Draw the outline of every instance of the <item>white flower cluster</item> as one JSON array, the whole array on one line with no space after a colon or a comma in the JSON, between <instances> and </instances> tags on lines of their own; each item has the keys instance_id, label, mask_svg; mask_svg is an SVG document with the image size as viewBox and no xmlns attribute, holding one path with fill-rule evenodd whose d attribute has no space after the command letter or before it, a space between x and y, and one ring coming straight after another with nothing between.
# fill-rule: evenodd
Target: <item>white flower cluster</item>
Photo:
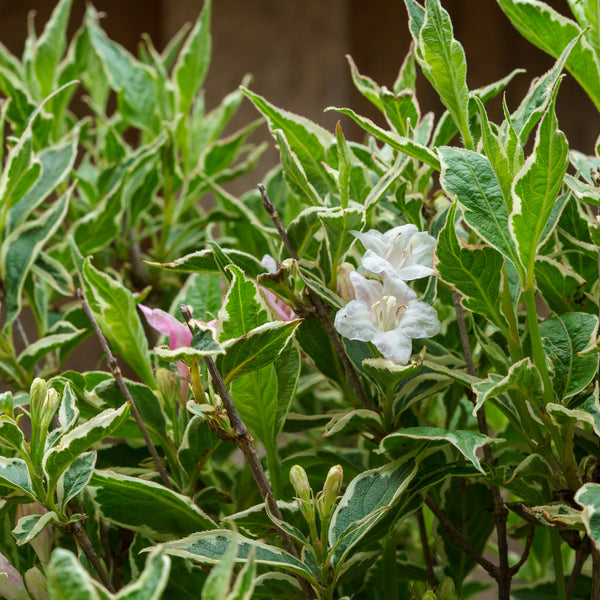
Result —
<instances>
[{"instance_id":1,"label":"white flower cluster","mask_svg":"<svg viewBox=\"0 0 600 600\"><path fill-rule=\"evenodd\" d=\"M382 233L372 230L363 233L352 232L363 244L366 250L362 258L362 266L366 271L378 275L379 279L368 279L355 271L349 274L355 297L335 315L335 327L342 336L350 339L373 343L385 358L401 364L408 364L412 351L412 339L431 337L440 332L440 323L434 308L416 299L417 295L405 282L435 274L432 267L435 238L424 232L419 232L416 226L407 224Z\"/></svg>"}]
</instances>

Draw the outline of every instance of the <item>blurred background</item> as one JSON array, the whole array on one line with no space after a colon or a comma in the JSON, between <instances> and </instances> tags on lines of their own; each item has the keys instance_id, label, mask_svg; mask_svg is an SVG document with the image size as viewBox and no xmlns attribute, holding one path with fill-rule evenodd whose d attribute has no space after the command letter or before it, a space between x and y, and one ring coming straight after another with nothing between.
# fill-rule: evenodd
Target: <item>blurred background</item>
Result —
<instances>
[{"instance_id":1,"label":"blurred background","mask_svg":"<svg viewBox=\"0 0 600 600\"><path fill-rule=\"evenodd\" d=\"M213 57L206 84L208 108L215 106L223 96L237 87L247 73L253 76L250 87L274 104L310 118L332 131L340 115L322 112L328 106L351 107L362 115L377 118L367 101L354 91L345 55L350 53L361 72L383 85L392 86L410 43L405 5L401 0L213 0L212 30L213 40ZM473 89L504 77L514 68L523 67L528 71L513 80L506 93L508 107L513 110L527 91L531 78L541 75L553 64L554 60L531 45L514 30L494 0L442 0L443 7L451 14L455 36L464 45L468 66L468 86ZM106 14L102 24L109 36L136 54L142 33L149 33L157 49L162 49L186 21L194 21L202 8L203 0L95 0L95 7ZM575 81L568 75L561 87L558 100L559 122L573 148L591 155L600 129L600 116ZM35 13L35 27L40 33L55 4L54 0L0 0L0 40L20 58L27 31L27 15ZM423 111L432 110L440 114L440 105L428 82L420 76L418 94ZM71 34L81 25L86 0L74 0L70 24ZM233 126L256 119L257 114L248 100ZM343 116L342 125L347 138L358 139L363 133ZM277 155L273 149L263 158L257 177L275 162ZM490 105L490 117L497 122L501 120L501 103L498 99ZM570 16L566 0L551 0L550 5ZM271 140L265 127L259 135Z\"/></svg>"}]
</instances>

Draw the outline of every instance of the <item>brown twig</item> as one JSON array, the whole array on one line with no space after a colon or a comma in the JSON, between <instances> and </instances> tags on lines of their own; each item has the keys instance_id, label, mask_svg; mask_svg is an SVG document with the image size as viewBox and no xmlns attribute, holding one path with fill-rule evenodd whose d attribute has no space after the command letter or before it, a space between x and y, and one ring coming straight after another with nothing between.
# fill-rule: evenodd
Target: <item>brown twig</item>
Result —
<instances>
[{"instance_id":1,"label":"brown twig","mask_svg":"<svg viewBox=\"0 0 600 600\"><path fill-rule=\"evenodd\" d=\"M168 476L156 449L126 384L114 355L112 353L105 337L100 329L82 290L79 287L76 292L85 313L92 324L100 343L102 349L106 356L108 365L120 390L130 407L131 412L140 430L162 480L163 485L169 489L173 489Z\"/></svg>"},{"instance_id":2,"label":"brown twig","mask_svg":"<svg viewBox=\"0 0 600 600\"><path fill-rule=\"evenodd\" d=\"M235 440L248 465L262 497L271 512L276 519L283 521L283 517L275 499L271 485L262 466L254 445L252 437L235 406L219 371L212 357L206 355L203 359L218 394L226 411L232 428L235 433ZM275 526L279 538L285 550L294 556L298 557L292 538L282 529ZM314 598L314 593L307 581L301 577L296 576L307 598ZM191 323L192 314L188 306L181 305L180 310L191 332L194 333Z\"/></svg>"},{"instance_id":3,"label":"brown twig","mask_svg":"<svg viewBox=\"0 0 600 600\"><path fill-rule=\"evenodd\" d=\"M334 327L330 313L327 309L318 295L308 286L306 286L308 298L315 310L316 317L319 321L325 330L348 375L354 389L363 407L369 410L374 410L374 406L372 405L356 372L346 352L342 341ZM261 194L264 208L277 230L291 258L297 261L299 258L297 253L283 226L278 213L274 205L269 198L263 184L258 184L258 188Z\"/></svg>"},{"instance_id":4,"label":"brown twig","mask_svg":"<svg viewBox=\"0 0 600 600\"><path fill-rule=\"evenodd\" d=\"M575 562L572 570L566 585L566 595L568 600L572 599L576 583L582 571L582 568L584 564L591 552L591 548L590 544L593 543L588 536L585 536L582 542L576 550L575 558Z\"/></svg>"},{"instance_id":5,"label":"brown twig","mask_svg":"<svg viewBox=\"0 0 600 600\"><path fill-rule=\"evenodd\" d=\"M498 581L499 574L499 568L476 551L464 537L460 531L450 520L447 516L430 496L425 496L425 503L433 513L455 542L458 545L491 576Z\"/></svg>"},{"instance_id":6,"label":"brown twig","mask_svg":"<svg viewBox=\"0 0 600 600\"><path fill-rule=\"evenodd\" d=\"M518 562L510 568L511 577L512 576L516 575L520 569L525 563L529 555L531 548L535 531L535 526L531 525L528 531L522 555Z\"/></svg>"},{"instance_id":7,"label":"brown twig","mask_svg":"<svg viewBox=\"0 0 600 600\"><path fill-rule=\"evenodd\" d=\"M79 521L73 521L67 525L64 529L73 536L77 546L85 555L98 574L104 586L112 593L116 592L115 588L108 574L95 551L89 539L81 522Z\"/></svg>"},{"instance_id":8,"label":"brown twig","mask_svg":"<svg viewBox=\"0 0 600 600\"><path fill-rule=\"evenodd\" d=\"M499 487L493 483L489 486L492 493L494 507L493 514L496 526L499 561L499 567L497 580L499 587L499 600L509 600L512 575L508 557L508 543L507 526L508 510L504 503ZM458 292L452 288L452 294L460 337L468 373L473 376L477 374L472 355L464 314L464 310ZM478 427L480 432L488 437L489 433L483 405L477 412ZM492 453L488 445L483 447L484 460L493 467L494 462ZM467 396L472 403L476 404L475 397L471 388L465 388Z\"/></svg>"},{"instance_id":9,"label":"brown twig","mask_svg":"<svg viewBox=\"0 0 600 600\"><path fill-rule=\"evenodd\" d=\"M428 541L427 533L424 520L422 508L419 508L416 513L422 549L427 572L429 586L433 589L437 586L438 582L434 572L433 562L431 552Z\"/></svg>"}]
</instances>

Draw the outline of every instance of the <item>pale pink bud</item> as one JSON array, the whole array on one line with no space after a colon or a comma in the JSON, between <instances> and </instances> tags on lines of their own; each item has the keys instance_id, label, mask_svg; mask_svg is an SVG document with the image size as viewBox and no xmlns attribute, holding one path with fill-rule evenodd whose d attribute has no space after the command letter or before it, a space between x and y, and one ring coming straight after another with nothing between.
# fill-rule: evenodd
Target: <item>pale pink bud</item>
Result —
<instances>
[{"instance_id":1,"label":"pale pink bud","mask_svg":"<svg viewBox=\"0 0 600 600\"><path fill-rule=\"evenodd\" d=\"M29 597L26 592L21 574L17 571L5 556L0 553L0 595L7 600L23 600Z\"/></svg>"}]
</instances>

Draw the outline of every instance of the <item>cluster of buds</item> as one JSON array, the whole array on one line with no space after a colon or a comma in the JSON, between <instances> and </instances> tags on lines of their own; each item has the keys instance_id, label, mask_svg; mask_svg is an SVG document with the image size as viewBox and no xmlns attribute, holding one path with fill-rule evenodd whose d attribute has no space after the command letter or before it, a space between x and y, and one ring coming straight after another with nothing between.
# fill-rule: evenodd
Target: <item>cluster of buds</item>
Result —
<instances>
[{"instance_id":1,"label":"cluster of buds","mask_svg":"<svg viewBox=\"0 0 600 600\"><path fill-rule=\"evenodd\" d=\"M320 491L315 499L305 471L300 465L294 465L290 471L290 480L295 490L301 513L309 525L314 524L315 518L315 508L321 522L328 522L334 511L343 481L343 471L340 465L333 466L329 471L321 492Z\"/></svg>"}]
</instances>

